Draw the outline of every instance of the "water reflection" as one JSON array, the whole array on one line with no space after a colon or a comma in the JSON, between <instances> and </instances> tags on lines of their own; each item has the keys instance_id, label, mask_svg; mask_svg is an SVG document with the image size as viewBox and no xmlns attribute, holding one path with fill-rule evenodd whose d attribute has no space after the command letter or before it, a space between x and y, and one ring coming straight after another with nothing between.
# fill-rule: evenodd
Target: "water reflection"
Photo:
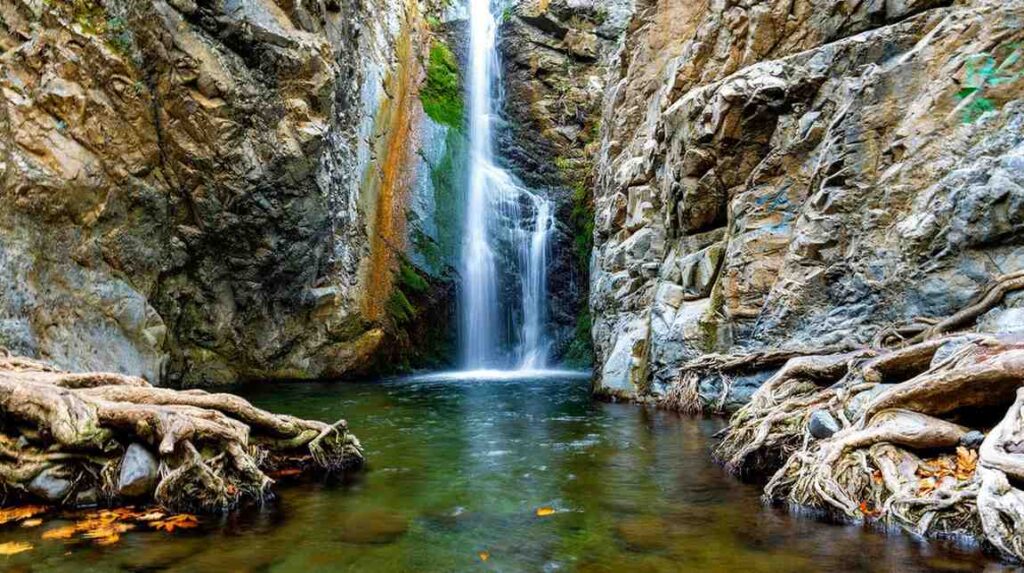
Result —
<instances>
[{"instance_id":1,"label":"water reflection","mask_svg":"<svg viewBox=\"0 0 1024 573\"><path fill-rule=\"evenodd\" d=\"M591 402L586 380L551 377L529 380L419 380L347 385L262 385L245 391L261 407L329 421L343 412L366 447L371 466L365 477L348 484L305 482L282 488L282 497L261 510L225 516L198 533L130 533L119 546L107 548L38 541L39 532L6 531L3 540L26 539L37 543L35 551L9 558L8 566L27 571L136 570L159 571L455 571L485 569L507 571L902 571L999 569L975 552L915 541L905 536L886 537L857 527L834 526L801 519L761 507L758 489L731 481L707 457L711 436L722 426L720 421L685 419L663 412ZM537 517L537 508L554 508L554 515Z\"/></svg>"}]
</instances>

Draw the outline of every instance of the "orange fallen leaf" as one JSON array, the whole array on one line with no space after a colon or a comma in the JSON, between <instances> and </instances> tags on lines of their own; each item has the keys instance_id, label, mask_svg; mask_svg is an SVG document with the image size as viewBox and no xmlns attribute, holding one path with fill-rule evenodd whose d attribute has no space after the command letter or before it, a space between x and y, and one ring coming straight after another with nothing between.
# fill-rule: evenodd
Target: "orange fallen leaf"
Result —
<instances>
[{"instance_id":1,"label":"orange fallen leaf","mask_svg":"<svg viewBox=\"0 0 1024 573\"><path fill-rule=\"evenodd\" d=\"M552 515L556 513L556 511L553 507L545 506L537 509L535 514L539 517L544 517Z\"/></svg>"},{"instance_id":2,"label":"orange fallen leaf","mask_svg":"<svg viewBox=\"0 0 1024 573\"><path fill-rule=\"evenodd\" d=\"M861 501L859 505L859 509L862 514L866 517L872 518L881 515L881 511L874 508L866 501Z\"/></svg>"},{"instance_id":3,"label":"orange fallen leaf","mask_svg":"<svg viewBox=\"0 0 1024 573\"><path fill-rule=\"evenodd\" d=\"M162 520L151 521L149 525L155 529L164 531L170 533L177 529L189 529L197 527L200 522L196 516L187 514L178 514Z\"/></svg>"},{"instance_id":4,"label":"orange fallen leaf","mask_svg":"<svg viewBox=\"0 0 1024 573\"><path fill-rule=\"evenodd\" d=\"M44 520L37 518L29 519L21 522L21 527L26 528L31 528L41 526Z\"/></svg>"},{"instance_id":5,"label":"orange fallen leaf","mask_svg":"<svg viewBox=\"0 0 1024 573\"><path fill-rule=\"evenodd\" d=\"M482 551L478 553L478 555L481 561L488 561L490 557L490 553L487 551Z\"/></svg>"},{"instance_id":6,"label":"orange fallen leaf","mask_svg":"<svg viewBox=\"0 0 1024 573\"><path fill-rule=\"evenodd\" d=\"M963 447L958 447L957 451L955 476L958 480L965 481L970 479L974 474L977 468L978 460L978 450L969 450Z\"/></svg>"},{"instance_id":7,"label":"orange fallen leaf","mask_svg":"<svg viewBox=\"0 0 1024 573\"><path fill-rule=\"evenodd\" d=\"M31 505L4 509L0 509L0 525L15 521L20 521L31 518L39 514L45 513L48 508L41 506L36 506Z\"/></svg>"},{"instance_id":8,"label":"orange fallen leaf","mask_svg":"<svg viewBox=\"0 0 1024 573\"><path fill-rule=\"evenodd\" d=\"M45 531L42 535L42 538L46 540L69 539L75 535L78 531L78 528L75 524L59 527Z\"/></svg>"},{"instance_id":9,"label":"orange fallen leaf","mask_svg":"<svg viewBox=\"0 0 1024 573\"><path fill-rule=\"evenodd\" d=\"M0 555L7 556L13 555L34 549L33 545L26 542L7 542L5 543L0 543Z\"/></svg>"},{"instance_id":10,"label":"orange fallen leaf","mask_svg":"<svg viewBox=\"0 0 1024 573\"><path fill-rule=\"evenodd\" d=\"M929 494L937 488L938 482L935 477L929 477L919 481L918 486L917 494L920 496Z\"/></svg>"}]
</instances>

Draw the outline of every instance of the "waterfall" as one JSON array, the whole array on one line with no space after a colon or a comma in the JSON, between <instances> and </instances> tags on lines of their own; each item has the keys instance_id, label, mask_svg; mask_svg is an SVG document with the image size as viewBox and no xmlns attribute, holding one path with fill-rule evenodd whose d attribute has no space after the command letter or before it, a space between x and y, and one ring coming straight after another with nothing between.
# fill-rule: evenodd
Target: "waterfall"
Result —
<instances>
[{"instance_id":1,"label":"waterfall","mask_svg":"<svg viewBox=\"0 0 1024 573\"><path fill-rule=\"evenodd\" d=\"M515 367L524 371L545 368L550 345L545 334L547 299L547 254L554 218L549 200L529 190L495 161L492 128L499 84L496 44L497 27L490 0L470 0L470 44L468 86L469 174L465 235L461 266L462 284L460 294L463 358L466 369L507 368L512 364L503 349L509 341L515 346ZM519 289L501 288L517 281ZM514 292L520 300L506 300Z\"/></svg>"}]
</instances>

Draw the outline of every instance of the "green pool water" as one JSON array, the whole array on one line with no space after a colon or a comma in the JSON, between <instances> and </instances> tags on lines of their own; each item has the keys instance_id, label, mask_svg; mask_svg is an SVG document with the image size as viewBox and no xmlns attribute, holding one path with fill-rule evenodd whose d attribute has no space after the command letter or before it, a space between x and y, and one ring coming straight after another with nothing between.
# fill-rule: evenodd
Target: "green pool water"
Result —
<instances>
[{"instance_id":1,"label":"green pool water","mask_svg":"<svg viewBox=\"0 0 1024 573\"><path fill-rule=\"evenodd\" d=\"M844 571L970 571L1000 568L974 550L879 533L861 527L826 524L762 506L757 487L736 482L710 461L709 450L721 420L687 418L660 411L591 401L584 377L554 377L481 381L438 379L335 384L265 384L240 390L261 408L330 421L344 416L363 442L369 462L368 470L357 479L307 481L282 485L278 498L264 507L206 520L202 529L181 533L129 532L118 545L101 548L87 542L41 541L40 532L62 524L55 520L33 530L7 529L0 532L0 541L26 540L35 544L34 550L0 560L8 571L237 571L296 572L319 571ZM538 518L537 508L554 508L554 514Z\"/></svg>"}]
</instances>

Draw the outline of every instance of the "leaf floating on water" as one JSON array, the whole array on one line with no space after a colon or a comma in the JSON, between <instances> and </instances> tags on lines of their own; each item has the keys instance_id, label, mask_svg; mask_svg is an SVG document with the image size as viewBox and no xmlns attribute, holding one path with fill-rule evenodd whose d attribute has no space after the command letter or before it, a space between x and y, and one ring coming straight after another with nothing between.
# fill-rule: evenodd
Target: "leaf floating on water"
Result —
<instances>
[{"instance_id":1,"label":"leaf floating on water","mask_svg":"<svg viewBox=\"0 0 1024 573\"><path fill-rule=\"evenodd\" d=\"M49 508L42 506L35 506L31 505L12 508L0 509L0 525L12 522L25 520L46 512Z\"/></svg>"},{"instance_id":2,"label":"leaf floating on water","mask_svg":"<svg viewBox=\"0 0 1024 573\"><path fill-rule=\"evenodd\" d=\"M151 521L150 526L158 530L162 530L171 534L176 529L191 529L199 526L199 521L196 516L187 514L178 514L170 517L166 519Z\"/></svg>"},{"instance_id":3,"label":"leaf floating on water","mask_svg":"<svg viewBox=\"0 0 1024 573\"><path fill-rule=\"evenodd\" d=\"M549 506L545 506L537 509L536 512L536 516L540 517L544 517L552 515L556 513L555 509Z\"/></svg>"},{"instance_id":4,"label":"leaf floating on water","mask_svg":"<svg viewBox=\"0 0 1024 573\"><path fill-rule=\"evenodd\" d=\"M485 562L489 560L490 556L489 552L485 550L478 553L478 558L479 556L480 560Z\"/></svg>"},{"instance_id":5,"label":"leaf floating on water","mask_svg":"<svg viewBox=\"0 0 1024 573\"><path fill-rule=\"evenodd\" d=\"M78 531L78 528L75 524L59 527L45 531L42 535L42 539L47 540L64 540L72 538Z\"/></svg>"},{"instance_id":6,"label":"leaf floating on water","mask_svg":"<svg viewBox=\"0 0 1024 573\"><path fill-rule=\"evenodd\" d=\"M140 515L136 518L138 521L147 522L159 520L165 518L166 514L162 512L158 511L151 512Z\"/></svg>"},{"instance_id":7,"label":"leaf floating on water","mask_svg":"<svg viewBox=\"0 0 1024 573\"><path fill-rule=\"evenodd\" d=\"M98 527L86 531L83 535L85 538L94 540L99 545L112 545L120 541L120 534L134 528L134 525L120 522L109 522Z\"/></svg>"},{"instance_id":8,"label":"leaf floating on water","mask_svg":"<svg viewBox=\"0 0 1024 573\"><path fill-rule=\"evenodd\" d=\"M28 551L33 549L33 545L26 542L8 542L4 543L0 543L0 555L9 556Z\"/></svg>"},{"instance_id":9,"label":"leaf floating on water","mask_svg":"<svg viewBox=\"0 0 1024 573\"><path fill-rule=\"evenodd\" d=\"M21 527L26 528L30 528L37 527L43 524L43 519L37 518L29 519L21 522Z\"/></svg>"}]
</instances>

